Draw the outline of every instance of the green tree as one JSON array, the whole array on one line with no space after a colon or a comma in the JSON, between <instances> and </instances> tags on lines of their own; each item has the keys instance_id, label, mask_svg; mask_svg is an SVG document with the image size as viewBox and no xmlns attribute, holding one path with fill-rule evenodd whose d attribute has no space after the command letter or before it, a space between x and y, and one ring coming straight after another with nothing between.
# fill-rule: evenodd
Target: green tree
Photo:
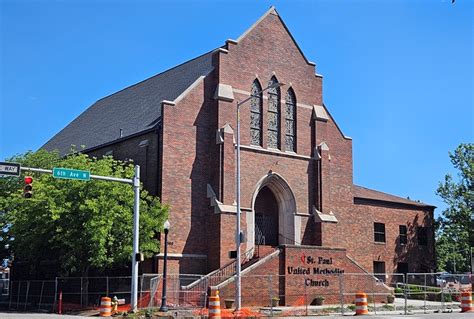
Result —
<instances>
[{"instance_id":1,"label":"green tree","mask_svg":"<svg viewBox=\"0 0 474 319\"><path fill-rule=\"evenodd\" d=\"M17 260L26 261L30 266L33 273L44 262L53 262L58 265L63 275L79 274L86 277L90 268L101 270L129 265L132 253L133 189L129 184L96 180L80 181L55 179L49 174L26 172L19 178L0 178L0 218L4 231L3 241L8 240L11 252ZM132 178L134 174L134 164L115 160L109 156L97 159L78 152L63 158L58 153L41 150L36 152L31 152L13 157L8 161L21 163L23 167L36 167L49 169L59 167L90 170L91 174L127 178ZM140 204L140 250L148 258L159 251L159 242L156 235L162 229L164 221L167 217L167 207L161 205L159 199L150 195L142 188ZM26 174L33 176L33 197L29 199L23 198L23 178Z\"/></svg>"},{"instance_id":2,"label":"green tree","mask_svg":"<svg viewBox=\"0 0 474 319\"><path fill-rule=\"evenodd\" d=\"M460 144L453 153L449 154L452 164L458 171L458 177L455 181L451 175L447 174L443 182L440 182L436 192L448 206L437 220L437 251L438 269L451 272L455 270L459 272L470 271L470 247L474 246L474 221L473 223L474 214L474 144Z\"/></svg>"}]
</instances>

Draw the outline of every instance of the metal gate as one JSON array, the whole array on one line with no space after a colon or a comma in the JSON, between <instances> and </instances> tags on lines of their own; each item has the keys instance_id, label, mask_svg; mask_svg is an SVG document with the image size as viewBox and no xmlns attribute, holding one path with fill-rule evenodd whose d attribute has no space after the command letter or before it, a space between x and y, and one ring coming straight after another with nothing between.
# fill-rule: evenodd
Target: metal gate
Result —
<instances>
[{"instance_id":1,"label":"metal gate","mask_svg":"<svg viewBox=\"0 0 474 319\"><path fill-rule=\"evenodd\" d=\"M278 226L277 217L269 214L255 213L255 244L260 245L278 246Z\"/></svg>"}]
</instances>

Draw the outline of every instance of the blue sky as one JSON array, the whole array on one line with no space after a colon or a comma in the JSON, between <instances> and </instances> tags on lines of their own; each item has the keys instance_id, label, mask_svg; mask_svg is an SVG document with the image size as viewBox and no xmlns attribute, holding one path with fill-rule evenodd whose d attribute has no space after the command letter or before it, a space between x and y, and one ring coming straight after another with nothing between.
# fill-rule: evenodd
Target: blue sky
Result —
<instances>
[{"instance_id":1,"label":"blue sky","mask_svg":"<svg viewBox=\"0 0 474 319\"><path fill-rule=\"evenodd\" d=\"M345 134L353 138L354 179L356 184L444 207L434 193L438 183L447 172L454 173L448 155L459 143L474 141L474 66L473 57L474 1L459 0L453 5L450 0L364 1L134 1L20 1L2 0L1 4L0 97L0 160L30 149L36 150L96 100L224 44L227 38L236 38L256 21L271 5L275 6L308 59L317 63L317 72L324 75L323 88L325 104Z\"/></svg>"}]
</instances>

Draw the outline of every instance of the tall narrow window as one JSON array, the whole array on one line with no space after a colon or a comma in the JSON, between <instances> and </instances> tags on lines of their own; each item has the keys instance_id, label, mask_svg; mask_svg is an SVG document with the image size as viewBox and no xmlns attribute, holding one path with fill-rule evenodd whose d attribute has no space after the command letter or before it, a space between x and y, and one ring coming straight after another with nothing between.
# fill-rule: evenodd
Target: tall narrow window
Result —
<instances>
[{"instance_id":1,"label":"tall narrow window","mask_svg":"<svg viewBox=\"0 0 474 319\"><path fill-rule=\"evenodd\" d=\"M279 87L268 90L268 135L267 146L270 148L280 149L280 89ZM278 80L273 76L269 82L269 86L273 84L278 83Z\"/></svg>"},{"instance_id":2,"label":"tall narrow window","mask_svg":"<svg viewBox=\"0 0 474 319\"><path fill-rule=\"evenodd\" d=\"M286 108L286 112L285 117L286 121L285 138L285 150L290 151L296 152L296 97L291 87L287 92L285 100Z\"/></svg>"},{"instance_id":3,"label":"tall narrow window","mask_svg":"<svg viewBox=\"0 0 474 319\"><path fill-rule=\"evenodd\" d=\"M252 83L251 92L252 96L250 102L251 106L250 111L251 109L250 125L251 141L250 141L252 145L262 146L262 123L263 125L262 117L262 113L263 105L262 100L261 85L257 79Z\"/></svg>"},{"instance_id":4,"label":"tall narrow window","mask_svg":"<svg viewBox=\"0 0 474 319\"><path fill-rule=\"evenodd\" d=\"M374 223L374 241L377 242L385 243L385 224L381 223Z\"/></svg>"},{"instance_id":5,"label":"tall narrow window","mask_svg":"<svg viewBox=\"0 0 474 319\"><path fill-rule=\"evenodd\" d=\"M399 225L399 241L400 245L406 245L407 243L407 226L405 225Z\"/></svg>"}]
</instances>

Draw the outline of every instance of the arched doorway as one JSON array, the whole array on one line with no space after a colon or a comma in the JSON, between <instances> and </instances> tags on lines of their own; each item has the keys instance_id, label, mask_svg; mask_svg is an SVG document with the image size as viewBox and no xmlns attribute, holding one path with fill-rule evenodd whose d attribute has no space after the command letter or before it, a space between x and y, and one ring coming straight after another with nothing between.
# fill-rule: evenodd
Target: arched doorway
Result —
<instances>
[{"instance_id":1,"label":"arched doorway","mask_svg":"<svg viewBox=\"0 0 474 319\"><path fill-rule=\"evenodd\" d=\"M278 218L279 214L278 207L278 203L272 191L268 187L264 186L259 192L255 201L254 209L255 215L255 245L263 245L278 246Z\"/></svg>"},{"instance_id":2,"label":"arched doorway","mask_svg":"<svg viewBox=\"0 0 474 319\"><path fill-rule=\"evenodd\" d=\"M280 175L270 171L268 174L261 178L257 184L252 197L252 210L247 213L247 249L251 249L257 244L263 245L262 240L262 234L265 238L265 245L271 245L273 246L285 244L299 244L300 240L301 224L300 218L296 213L296 203L294 195L286 180Z\"/></svg>"}]
</instances>

